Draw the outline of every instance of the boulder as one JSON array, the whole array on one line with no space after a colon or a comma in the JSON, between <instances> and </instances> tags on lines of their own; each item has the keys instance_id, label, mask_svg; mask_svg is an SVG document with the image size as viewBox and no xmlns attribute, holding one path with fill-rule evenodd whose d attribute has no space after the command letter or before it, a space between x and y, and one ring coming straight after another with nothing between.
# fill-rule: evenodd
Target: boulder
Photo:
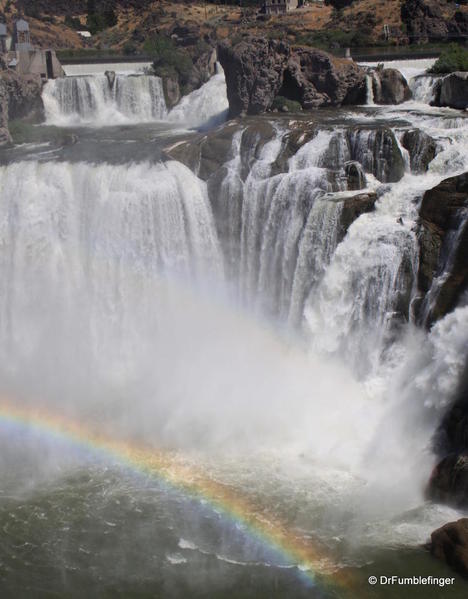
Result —
<instances>
[{"instance_id":1,"label":"boulder","mask_svg":"<svg viewBox=\"0 0 468 599\"><path fill-rule=\"evenodd\" d=\"M468 108L468 72L454 72L444 77L439 83L434 104L438 106L446 106L458 109L464 109Z\"/></svg>"},{"instance_id":2,"label":"boulder","mask_svg":"<svg viewBox=\"0 0 468 599\"><path fill-rule=\"evenodd\" d=\"M286 42L259 38L250 38L232 46L221 44L218 49L218 56L225 73L228 98L231 118L243 114L258 114L270 109L275 98L279 96L298 102L304 110L324 106L335 106L364 103L366 96L366 71L351 61L333 57L325 52L311 48L291 48Z\"/></svg>"},{"instance_id":3,"label":"boulder","mask_svg":"<svg viewBox=\"0 0 468 599\"><path fill-rule=\"evenodd\" d=\"M468 518L462 518L455 522L451 522L434 531L431 535L431 540L428 547L431 553L434 557L443 561L449 565L455 571L464 577L468 579Z\"/></svg>"},{"instance_id":4,"label":"boulder","mask_svg":"<svg viewBox=\"0 0 468 599\"><path fill-rule=\"evenodd\" d=\"M425 192L420 209L421 224L419 234L420 254L419 258L418 285L419 289L425 296L419 316L419 321L428 326L451 311L457 304L459 299L468 286L468 173L444 180L434 188ZM444 275L434 292L430 293L431 287L435 279Z\"/></svg>"},{"instance_id":5,"label":"boulder","mask_svg":"<svg viewBox=\"0 0 468 599\"><path fill-rule=\"evenodd\" d=\"M412 98L412 93L404 76L397 69L389 68L378 68L373 71L372 83L373 87L374 103L379 104L387 105L394 104L399 104L407 101Z\"/></svg>"},{"instance_id":6,"label":"boulder","mask_svg":"<svg viewBox=\"0 0 468 599\"><path fill-rule=\"evenodd\" d=\"M436 154L436 143L434 139L419 129L411 129L404 133L401 141L404 148L408 151L410 158L411 171L419 174L427 171L429 164L434 158Z\"/></svg>"},{"instance_id":7,"label":"boulder","mask_svg":"<svg viewBox=\"0 0 468 599\"><path fill-rule=\"evenodd\" d=\"M113 89L116 77L116 75L115 71L110 71L108 70L104 73L106 77L107 78L110 89Z\"/></svg>"},{"instance_id":8,"label":"boulder","mask_svg":"<svg viewBox=\"0 0 468 599\"><path fill-rule=\"evenodd\" d=\"M347 104L361 104L365 102L367 86L364 70L351 61L334 57L323 51L312 48L299 48L292 51L286 69L283 74L283 80L279 95L299 102L304 109L308 109L328 105L337 106Z\"/></svg>"}]
</instances>

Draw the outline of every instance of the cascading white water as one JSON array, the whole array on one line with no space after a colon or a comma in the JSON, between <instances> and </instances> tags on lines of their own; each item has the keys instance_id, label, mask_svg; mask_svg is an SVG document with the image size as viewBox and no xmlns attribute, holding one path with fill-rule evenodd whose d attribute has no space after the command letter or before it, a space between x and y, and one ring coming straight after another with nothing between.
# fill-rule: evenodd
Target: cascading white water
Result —
<instances>
[{"instance_id":1,"label":"cascading white water","mask_svg":"<svg viewBox=\"0 0 468 599\"><path fill-rule=\"evenodd\" d=\"M366 105L372 106L375 105L374 97L373 84L374 79L372 75L373 74L367 74L366 77Z\"/></svg>"},{"instance_id":2,"label":"cascading white water","mask_svg":"<svg viewBox=\"0 0 468 599\"><path fill-rule=\"evenodd\" d=\"M99 127L123 124L135 124L156 121L167 121L189 127L210 127L224 122L227 118L228 106L223 68L218 65L216 74L198 89L183 97L169 113L166 107L162 80L155 76L138 74L115 74L115 80L101 73L93 75L67 77L49 81L44 88L42 96L48 124L62 126L90 125Z\"/></svg>"},{"instance_id":3,"label":"cascading white water","mask_svg":"<svg viewBox=\"0 0 468 599\"><path fill-rule=\"evenodd\" d=\"M297 484L301 492L307 487L307 509L331 510L321 519L328 539L353 533L369 543L423 542L431 528L443 523L444 515L423 512L418 523L406 526L405 511L423 506L421 490L431 468L430 437L453 393L468 351L467 308L462 305L435 325L430 333L417 329L411 321L418 248L416 233L418 206L422 193L444 178L466 170L466 128L463 117L414 116L414 123L435 137L440 150L427 173L416 176L407 170L401 181L381 187L375 211L358 216L343 238L339 233L346 197L345 163L358 159L371 186L378 188L387 178L383 139L371 128L322 127L288 161L283 173L276 168L287 133L280 126L258 154L254 147L241 150L242 130L235 133L216 202L209 203L206 185L180 163L111 165L74 163L14 163L0 169L0 268L3 280L0 296L0 348L2 383L26 394L50 395L60 407L71 405L85 419L160 446L209 450L215 461L226 448L246 453L222 471L237 484L245 475L247 485L268 483L256 474L253 456L264 450L270 470L285 468L288 493ZM305 322L306 353L279 341L262 323L265 312L298 327ZM82 110L95 118L93 95L85 85L67 101L74 116ZM191 97L199 112L211 87ZM256 313L254 319L240 314L239 303ZM387 139L396 155L401 151L390 132ZM180 106L181 119L191 112L185 103ZM128 113L134 105L118 100ZM219 90L220 78L210 82Z\"/></svg>"},{"instance_id":4,"label":"cascading white water","mask_svg":"<svg viewBox=\"0 0 468 599\"><path fill-rule=\"evenodd\" d=\"M49 81L44 88L42 95L48 124L69 126L83 124L91 124L99 126L144 122L164 119L167 113L161 79L150 75L133 76L116 75L113 83L104 75L82 77L67 77Z\"/></svg>"},{"instance_id":5,"label":"cascading white water","mask_svg":"<svg viewBox=\"0 0 468 599\"><path fill-rule=\"evenodd\" d=\"M125 368L137 367L149 330L159 326L157 303L165 293L165 277L188 281L222 278L222 262L204 184L180 163L172 162L155 166L143 164L121 167L105 165L27 162L0 168L0 185L5 195L0 207L0 219L3 224L0 234L0 268L5 280L0 295L1 356L4 370L20 368L31 360L46 361L53 379L53 361L68 353L67 337L74 338L73 347L84 350L80 358L91 370L103 364L111 370L125 363ZM43 345L49 348L49 356L42 350Z\"/></svg>"},{"instance_id":6,"label":"cascading white water","mask_svg":"<svg viewBox=\"0 0 468 599\"><path fill-rule=\"evenodd\" d=\"M335 189L323 162L335 134L322 130L290 160L288 172L271 177L271 167L281 148L282 136L281 131L263 147L259 159L255 161L241 191L239 216L240 246L240 261L239 282L241 296L247 304L255 303L284 317L289 315L292 320L298 319L305 288L312 284L313 273L320 273L319 262L324 267L336 243L336 227L341 207L340 202L332 198L316 199ZM228 197L234 197L239 190L241 160L234 158L228 170L226 185L222 190ZM317 270L311 269L306 280L301 276L309 260L316 260ZM330 229L329 243L322 243L318 234L319 228ZM234 190L227 189L230 184Z\"/></svg>"},{"instance_id":7,"label":"cascading white water","mask_svg":"<svg viewBox=\"0 0 468 599\"><path fill-rule=\"evenodd\" d=\"M198 89L183 97L177 105L169 112L168 119L171 122L177 122L190 127L202 127L206 128L215 126L224 122L227 118L228 110L229 106L226 93L226 85L224 72L218 63L216 74L211 77L205 84Z\"/></svg>"},{"instance_id":8,"label":"cascading white water","mask_svg":"<svg viewBox=\"0 0 468 599\"><path fill-rule=\"evenodd\" d=\"M434 100L435 92L435 87L440 78L427 75L421 75L410 80L410 87L413 94L413 99L415 102L419 102L423 104L430 104Z\"/></svg>"}]
</instances>

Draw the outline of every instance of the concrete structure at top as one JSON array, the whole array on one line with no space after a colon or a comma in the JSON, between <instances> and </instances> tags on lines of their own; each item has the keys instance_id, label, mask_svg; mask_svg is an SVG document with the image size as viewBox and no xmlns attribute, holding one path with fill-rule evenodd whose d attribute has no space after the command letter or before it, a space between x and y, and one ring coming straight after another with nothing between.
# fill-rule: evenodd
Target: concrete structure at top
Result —
<instances>
[{"instance_id":1,"label":"concrete structure at top","mask_svg":"<svg viewBox=\"0 0 468 599\"><path fill-rule=\"evenodd\" d=\"M7 28L5 24L1 23L0 24L0 54L5 54L7 51Z\"/></svg>"},{"instance_id":2,"label":"concrete structure at top","mask_svg":"<svg viewBox=\"0 0 468 599\"><path fill-rule=\"evenodd\" d=\"M60 63L57 58L54 50L48 49L45 50L34 48L31 42L29 24L23 19L19 19L14 26L14 31L10 51L7 46L7 29L5 25L0 24L0 52L5 55L5 62L9 69L13 70L21 75L38 75L44 80L60 77L65 74Z\"/></svg>"}]
</instances>

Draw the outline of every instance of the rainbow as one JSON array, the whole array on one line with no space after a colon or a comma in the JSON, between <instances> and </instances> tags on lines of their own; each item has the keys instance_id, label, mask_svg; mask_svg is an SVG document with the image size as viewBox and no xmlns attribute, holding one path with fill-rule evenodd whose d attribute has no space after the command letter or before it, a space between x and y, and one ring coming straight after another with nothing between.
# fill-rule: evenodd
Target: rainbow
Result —
<instances>
[{"instance_id":1,"label":"rainbow","mask_svg":"<svg viewBox=\"0 0 468 599\"><path fill-rule=\"evenodd\" d=\"M214 481L199 468L189 465L176 452L162 451L125 440L115 440L94 432L86 423L69 420L38 407L20 407L5 399L0 399L0 432L3 425L17 424L99 454L107 458L117 460L132 470L154 478L173 489L183 493L187 497L203 501L227 519L242 526L251 537L282 555L290 564L296 564L301 577L305 577L309 584L334 591L334 596L340 597L347 596L355 583L352 574L336 567L325 551L309 538L305 539L292 531L276 517L270 517L264 509L260 510L247 498L220 482Z\"/></svg>"}]
</instances>

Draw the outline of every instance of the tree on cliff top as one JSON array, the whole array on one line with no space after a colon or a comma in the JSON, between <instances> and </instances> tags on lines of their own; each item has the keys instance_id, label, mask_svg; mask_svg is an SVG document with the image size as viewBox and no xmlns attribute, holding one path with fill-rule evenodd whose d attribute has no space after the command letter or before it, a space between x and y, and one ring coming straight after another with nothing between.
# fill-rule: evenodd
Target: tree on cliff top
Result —
<instances>
[{"instance_id":1,"label":"tree on cliff top","mask_svg":"<svg viewBox=\"0 0 468 599\"><path fill-rule=\"evenodd\" d=\"M354 0L325 0L325 4L329 5L336 9L336 10L340 10L352 4Z\"/></svg>"}]
</instances>

